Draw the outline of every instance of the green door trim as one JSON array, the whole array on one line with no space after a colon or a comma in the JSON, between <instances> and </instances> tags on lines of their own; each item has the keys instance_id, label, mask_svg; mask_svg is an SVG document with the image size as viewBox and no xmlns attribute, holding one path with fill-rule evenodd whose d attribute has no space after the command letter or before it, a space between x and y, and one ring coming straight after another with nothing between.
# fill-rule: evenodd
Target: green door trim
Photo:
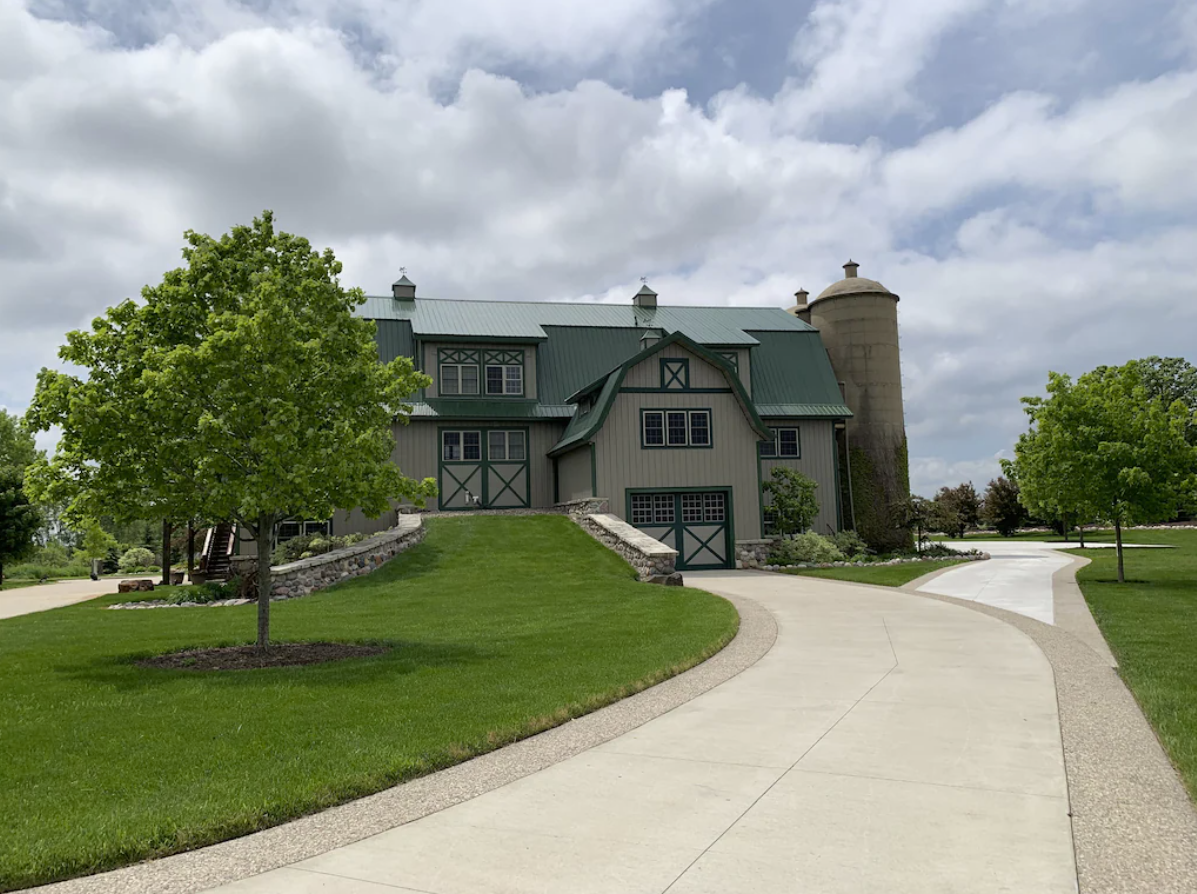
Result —
<instances>
[{"instance_id":1,"label":"green door trim","mask_svg":"<svg viewBox=\"0 0 1197 894\"><path fill-rule=\"evenodd\" d=\"M467 486L451 470L458 467L465 467L482 472L479 490L474 494L482 500L479 508L489 508L492 502L508 492L519 502L521 496L512 485L522 470L524 476L523 503L519 506L505 506L501 508L529 508L531 504L531 453L530 430L527 426L499 425L476 426L468 424L438 426L436 448L438 455L438 508L442 511L467 511L473 508L469 506L446 506L445 503L454 500ZM443 435L444 431L480 431L480 460L444 460ZM525 440L525 456L523 460L489 460L489 436L490 431L523 431ZM498 469L493 470L501 485L494 495L489 494L489 481L492 465L503 466L520 466L507 477ZM458 487L445 499L444 483L446 473ZM471 473L465 476L467 481L473 477Z\"/></svg>"},{"instance_id":2,"label":"green door trim","mask_svg":"<svg viewBox=\"0 0 1197 894\"><path fill-rule=\"evenodd\" d=\"M625 488L625 521L635 527L632 521L632 496L639 494L674 494L674 521L671 527L668 523L647 525L645 527L672 528L678 555L677 570L707 570L730 569L735 568L735 518L732 486L660 487ZM688 526L707 525L719 525L719 522L685 523L682 519L682 508L680 496L685 493L711 493L722 492L725 497L725 519L722 524L726 533L726 559L723 565L704 564L695 566L687 566L684 561L684 528ZM695 551L696 555L710 542L709 538Z\"/></svg>"}]
</instances>

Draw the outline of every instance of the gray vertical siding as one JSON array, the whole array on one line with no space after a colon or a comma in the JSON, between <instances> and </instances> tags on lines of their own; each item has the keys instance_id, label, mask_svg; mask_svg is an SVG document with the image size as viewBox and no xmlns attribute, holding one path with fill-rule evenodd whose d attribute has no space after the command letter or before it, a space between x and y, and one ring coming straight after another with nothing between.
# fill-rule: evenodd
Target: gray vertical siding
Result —
<instances>
[{"instance_id":1,"label":"gray vertical siding","mask_svg":"<svg viewBox=\"0 0 1197 894\"><path fill-rule=\"evenodd\" d=\"M585 443L583 446L559 457L558 462L558 493L561 502L595 496L592 492L591 446Z\"/></svg>"},{"instance_id":2,"label":"gray vertical siding","mask_svg":"<svg viewBox=\"0 0 1197 894\"><path fill-rule=\"evenodd\" d=\"M391 457L406 477L417 479L437 478L439 451L438 429L448 427L464 429L479 428L527 428L529 432L529 470L531 477L530 495L532 508L553 506L553 477L552 462L545 454L559 439L564 429L565 421L509 420L486 420L452 421L426 419L395 427L396 444ZM377 520L369 520L358 510L348 513L338 513L334 518L334 529L337 534L374 533L393 526L395 517L393 510ZM438 500L427 501L428 510L439 509Z\"/></svg>"},{"instance_id":3,"label":"gray vertical siding","mask_svg":"<svg viewBox=\"0 0 1197 894\"><path fill-rule=\"evenodd\" d=\"M758 436L749 423L736 397L730 393L663 393L622 393L617 396L605 424L596 437L598 495L610 498L612 512L622 517L626 514L625 493L628 488L659 487L663 488L708 486L733 488L733 504L736 539L755 539L760 537L760 509L756 461ZM640 442L640 408L711 408L713 448L643 449ZM711 369L703 360L691 365L692 383L696 365ZM640 366L650 365L656 373L656 356Z\"/></svg>"},{"instance_id":4,"label":"gray vertical siding","mask_svg":"<svg viewBox=\"0 0 1197 894\"><path fill-rule=\"evenodd\" d=\"M428 398L439 398L439 384L438 349L457 348L483 351L490 350L518 350L523 352L524 360L524 378L525 398L537 398L537 376L535 347L520 345L499 345L423 342L424 372L433 379L433 384L425 391ZM479 374L480 390L485 390L485 369L480 367ZM488 399L504 399L493 395ZM484 393L480 397L488 397Z\"/></svg>"},{"instance_id":5,"label":"gray vertical siding","mask_svg":"<svg viewBox=\"0 0 1197 894\"><path fill-rule=\"evenodd\" d=\"M634 388L661 388L660 358L689 358L689 383L691 388L728 388L729 384L721 371L679 344L671 344L628 371L623 382L623 387Z\"/></svg>"},{"instance_id":6,"label":"gray vertical siding","mask_svg":"<svg viewBox=\"0 0 1197 894\"><path fill-rule=\"evenodd\" d=\"M819 504L819 512L813 527L817 533L826 534L840 529L837 512L836 461L834 434L834 423L830 421L768 418L764 420L770 427L795 427L799 429L801 457L796 459L767 458L760 461L762 480L767 480L775 467L786 467L794 469L813 479L819 485L816 494Z\"/></svg>"}]
</instances>

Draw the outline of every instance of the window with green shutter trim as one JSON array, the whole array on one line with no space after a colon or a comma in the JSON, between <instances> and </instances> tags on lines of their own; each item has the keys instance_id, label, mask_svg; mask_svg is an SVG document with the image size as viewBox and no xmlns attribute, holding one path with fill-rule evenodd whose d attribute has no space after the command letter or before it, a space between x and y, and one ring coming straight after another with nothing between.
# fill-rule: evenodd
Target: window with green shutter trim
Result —
<instances>
[{"instance_id":1,"label":"window with green shutter trim","mask_svg":"<svg viewBox=\"0 0 1197 894\"><path fill-rule=\"evenodd\" d=\"M712 446L712 410L703 408L695 410L683 409L641 409L641 448L665 449L674 448L708 448Z\"/></svg>"},{"instance_id":2,"label":"window with green shutter trim","mask_svg":"<svg viewBox=\"0 0 1197 894\"><path fill-rule=\"evenodd\" d=\"M774 436L772 440L759 442L760 456L764 458L800 458L801 454L799 429L794 427L774 428Z\"/></svg>"}]
</instances>

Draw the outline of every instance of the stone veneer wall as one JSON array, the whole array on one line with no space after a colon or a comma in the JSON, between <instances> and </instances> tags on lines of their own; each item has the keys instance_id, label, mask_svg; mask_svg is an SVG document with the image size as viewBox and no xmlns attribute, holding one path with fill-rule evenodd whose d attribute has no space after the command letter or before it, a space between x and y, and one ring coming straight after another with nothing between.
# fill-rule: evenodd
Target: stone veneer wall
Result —
<instances>
[{"instance_id":1,"label":"stone veneer wall","mask_svg":"<svg viewBox=\"0 0 1197 894\"><path fill-rule=\"evenodd\" d=\"M299 597L330 586L340 581L370 573L390 559L422 541L427 531L419 515L400 515L396 527L380 533L358 543L321 555L274 567L272 571L271 599L275 600Z\"/></svg>"},{"instance_id":2,"label":"stone veneer wall","mask_svg":"<svg viewBox=\"0 0 1197 894\"><path fill-rule=\"evenodd\" d=\"M573 515L574 520L590 535L625 559L638 573L640 579L646 581L654 578L674 576L677 551L652 538L613 515L602 513L593 513L584 515Z\"/></svg>"},{"instance_id":3,"label":"stone veneer wall","mask_svg":"<svg viewBox=\"0 0 1197 894\"><path fill-rule=\"evenodd\" d=\"M609 499L600 497L578 499L555 504L554 509L568 515L572 518L593 514L609 512Z\"/></svg>"},{"instance_id":4,"label":"stone veneer wall","mask_svg":"<svg viewBox=\"0 0 1197 894\"><path fill-rule=\"evenodd\" d=\"M768 554L773 541L769 539L763 540L749 540L737 541L735 545L736 568L761 568L767 564Z\"/></svg>"}]
</instances>

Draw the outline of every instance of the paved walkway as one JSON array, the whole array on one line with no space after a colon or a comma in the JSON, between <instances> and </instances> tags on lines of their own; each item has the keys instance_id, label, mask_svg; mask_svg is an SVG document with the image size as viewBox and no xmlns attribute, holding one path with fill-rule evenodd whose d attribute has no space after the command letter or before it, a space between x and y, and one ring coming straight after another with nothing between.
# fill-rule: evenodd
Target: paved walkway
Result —
<instances>
[{"instance_id":1,"label":"paved walkway","mask_svg":"<svg viewBox=\"0 0 1197 894\"><path fill-rule=\"evenodd\" d=\"M1049 624L1057 623L1052 575L1073 563L1073 557L1058 550L1077 548L1080 543L1004 540L967 540L944 543L954 549L978 549L990 554L991 560L965 565L939 576L918 587L916 591L974 601L1021 614ZM1114 548L1110 543L1087 543L1087 548ZM1124 544L1129 548L1166 548L1135 544Z\"/></svg>"},{"instance_id":2,"label":"paved walkway","mask_svg":"<svg viewBox=\"0 0 1197 894\"><path fill-rule=\"evenodd\" d=\"M724 894L804 891L891 894L935 892L1074 892L1077 880L1053 670L1035 642L1007 623L961 606L894 591L750 572L687 574L689 582L715 592L754 599L773 613L779 629L775 645L760 661L729 681L618 738L468 801L350 845L216 889L227 894L301 894L305 892L467 894L510 892Z\"/></svg>"},{"instance_id":3,"label":"paved walkway","mask_svg":"<svg viewBox=\"0 0 1197 894\"><path fill-rule=\"evenodd\" d=\"M0 619L38 612L73 604L116 592L119 580L134 578L114 578L95 581L88 579L61 581L0 591Z\"/></svg>"}]
</instances>

